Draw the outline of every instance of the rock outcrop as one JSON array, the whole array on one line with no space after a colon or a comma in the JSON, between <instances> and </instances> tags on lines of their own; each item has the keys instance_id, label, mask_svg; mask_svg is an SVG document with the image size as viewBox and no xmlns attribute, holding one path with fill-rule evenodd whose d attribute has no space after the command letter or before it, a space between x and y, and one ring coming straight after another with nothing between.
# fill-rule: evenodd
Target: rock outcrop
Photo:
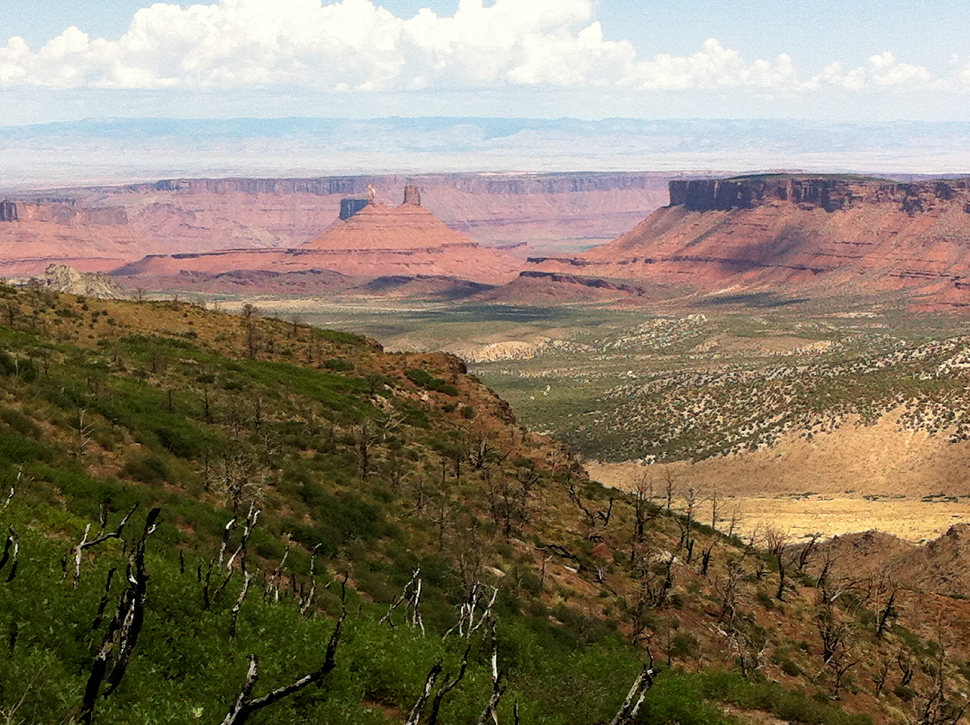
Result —
<instances>
[{"instance_id":1,"label":"rock outcrop","mask_svg":"<svg viewBox=\"0 0 970 725\"><path fill-rule=\"evenodd\" d=\"M120 288L109 275L102 273L83 273L72 267L61 264L51 264L46 269L43 275L30 279L30 284L64 293L89 296L104 299L121 299L127 297L126 292Z\"/></svg>"},{"instance_id":2,"label":"rock outcrop","mask_svg":"<svg viewBox=\"0 0 970 725\"><path fill-rule=\"evenodd\" d=\"M419 187L415 185L406 185L404 189L404 198L403 203L406 205L410 205L421 206L421 199Z\"/></svg>"},{"instance_id":3,"label":"rock outcrop","mask_svg":"<svg viewBox=\"0 0 970 725\"><path fill-rule=\"evenodd\" d=\"M819 208L832 212L873 204L888 203L897 205L900 210L911 215L933 208L935 203L968 197L968 182L962 180L952 181L946 180L918 183L885 182L837 177L758 176L721 180L709 179L687 180L672 180L669 185L670 206L683 206L690 211L706 211L744 209L787 202L805 209Z\"/></svg>"},{"instance_id":4,"label":"rock outcrop","mask_svg":"<svg viewBox=\"0 0 970 725\"><path fill-rule=\"evenodd\" d=\"M365 205L369 186L387 190L420 185L421 193L407 192L409 199L431 209L443 222L486 246L500 247L528 242L543 251L569 252L611 239L640 220L646 212L666 202L667 173L446 174L324 177L303 179L170 179L157 182L58 190L41 194L20 193L8 196L7 218L16 211L20 225L0 223L0 275L39 275L53 260L84 269L107 270L149 255L195 253L244 248L295 248L316 237L339 215L348 218ZM341 201L350 198L362 200L352 203L341 215ZM377 201L389 204L400 200L378 195Z\"/></svg>"},{"instance_id":5,"label":"rock outcrop","mask_svg":"<svg viewBox=\"0 0 970 725\"><path fill-rule=\"evenodd\" d=\"M177 287L185 272L213 274L229 271L260 270L283 273L317 270L336 272L358 284L380 277L450 278L489 285L506 283L516 276L520 261L508 253L482 246L446 225L431 212L418 204L421 196L414 187L406 195L406 203L394 208L368 201L354 215L336 220L324 234L299 247L284 249L238 249L195 254L151 255L115 270L115 274L130 286Z\"/></svg>"},{"instance_id":6,"label":"rock outcrop","mask_svg":"<svg viewBox=\"0 0 970 725\"><path fill-rule=\"evenodd\" d=\"M667 286L673 290L711 292L730 287L734 292L784 288L790 294L819 296L897 294L928 308L970 307L970 182L961 179L903 183L856 177L808 177L779 175L718 180L671 181L669 205L654 212L631 231L614 240L575 257L534 257L527 267L539 271L569 273L581 267L583 275Z\"/></svg>"},{"instance_id":7,"label":"rock outcrop","mask_svg":"<svg viewBox=\"0 0 970 725\"><path fill-rule=\"evenodd\" d=\"M366 207L370 203L369 199L357 198L346 198L341 200L340 207L339 219L344 220L348 219Z\"/></svg>"},{"instance_id":8,"label":"rock outcrop","mask_svg":"<svg viewBox=\"0 0 970 725\"><path fill-rule=\"evenodd\" d=\"M14 222L18 221L18 209L16 203L8 200L0 202L0 222Z\"/></svg>"}]
</instances>

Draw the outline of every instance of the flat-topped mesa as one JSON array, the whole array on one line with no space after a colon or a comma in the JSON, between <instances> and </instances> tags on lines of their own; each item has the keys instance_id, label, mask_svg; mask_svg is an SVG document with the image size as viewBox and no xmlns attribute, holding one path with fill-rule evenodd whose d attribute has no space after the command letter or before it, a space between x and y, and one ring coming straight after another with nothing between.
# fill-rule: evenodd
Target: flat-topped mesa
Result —
<instances>
[{"instance_id":1,"label":"flat-topped mesa","mask_svg":"<svg viewBox=\"0 0 970 725\"><path fill-rule=\"evenodd\" d=\"M910 183L901 183L862 178L769 176L765 177L743 177L719 180L676 180L669 182L670 206L683 206L689 211L706 211L744 209L789 203L805 209L819 208L831 212L874 203L890 203L898 205L899 209L911 215L933 208L938 203L961 199L967 202L966 211L970 212L970 187L966 180L929 181Z\"/></svg>"},{"instance_id":2,"label":"flat-topped mesa","mask_svg":"<svg viewBox=\"0 0 970 725\"><path fill-rule=\"evenodd\" d=\"M16 202L5 200L0 203L0 222L14 222L18 221L18 210Z\"/></svg>"}]
</instances>

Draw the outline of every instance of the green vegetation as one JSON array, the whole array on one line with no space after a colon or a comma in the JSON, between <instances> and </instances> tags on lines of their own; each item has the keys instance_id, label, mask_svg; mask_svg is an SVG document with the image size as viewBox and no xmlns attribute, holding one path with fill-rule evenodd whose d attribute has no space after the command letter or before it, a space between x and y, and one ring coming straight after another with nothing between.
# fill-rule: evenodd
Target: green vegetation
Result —
<instances>
[{"instance_id":1,"label":"green vegetation","mask_svg":"<svg viewBox=\"0 0 970 725\"><path fill-rule=\"evenodd\" d=\"M8 532L0 563L0 629L6 664L0 670L0 714L6 722L219 722L237 699L244 703L318 671L320 680L252 714L250 722L386 723L404 721L440 662L439 686L463 675L442 700L439 723L475 723L493 697L500 720L556 725L610 722L651 650L657 664L636 723L736 722L722 710L760 710L793 722L862 724L870 708L909 706L888 684L881 697L840 677L821 657L820 612L845 624L845 635L829 662L861 661L852 672L862 684L880 662L901 652L916 660L936 656L914 635L892 626L880 641L866 628L871 606L860 597L819 610L814 590L780 586L786 598L769 610L757 603L775 559L635 496L617 496L586 480L560 443L523 431L489 390L441 355L386 355L364 339L255 317L235 318L173 303L119 303L0 288L0 304L17 308L11 324L0 328L0 531ZM929 670L916 672L907 684L913 703L937 690ZM259 680L242 698L251 655L258 655ZM947 694L961 677L941 659ZM492 680L492 661L501 673L501 697ZM327 668L328 641L336 645L332 670Z\"/></svg>"}]
</instances>

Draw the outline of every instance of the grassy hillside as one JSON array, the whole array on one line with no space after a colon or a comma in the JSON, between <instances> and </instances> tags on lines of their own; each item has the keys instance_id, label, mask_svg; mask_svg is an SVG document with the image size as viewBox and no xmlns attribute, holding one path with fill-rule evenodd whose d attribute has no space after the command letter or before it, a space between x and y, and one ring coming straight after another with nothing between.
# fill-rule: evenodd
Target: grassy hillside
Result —
<instances>
[{"instance_id":1,"label":"grassy hillside","mask_svg":"<svg viewBox=\"0 0 970 725\"><path fill-rule=\"evenodd\" d=\"M796 723L906 722L927 707L943 714L966 688L964 651L942 638L928 642L900 623L907 615L889 607L883 632L873 625L887 609L880 590L830 578L811 580L777 535L772 552L715 532L692 515L659 509L642 495L619 498L587 480L563 446L520 428L506 405L447 355L389 355L364 338L246 314L234 317L183 304L112 302L0 287L0 531L8 532L0 563L0 630L6 663L0 670L0 716L6 722L186 723L249 722L401 723L418 710L421 722L607 723L613 719L651 651L655 679L637 714L615 722L672 723L765 722L766 713ZM269 694L308 675L308 687ZM438 675L420 708L429 673Z\"/></svg>"}]
</instances>

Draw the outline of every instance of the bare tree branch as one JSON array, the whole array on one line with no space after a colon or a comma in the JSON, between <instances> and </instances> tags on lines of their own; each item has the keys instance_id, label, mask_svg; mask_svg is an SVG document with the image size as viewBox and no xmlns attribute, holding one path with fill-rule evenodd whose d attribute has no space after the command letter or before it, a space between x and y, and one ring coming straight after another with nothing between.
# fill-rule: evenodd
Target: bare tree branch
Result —
<instances>
[{"instance_id":1,"label":"bare tree branch","mask_svg":"<svg viewBox=\"0 0 970 725\"><path fill-rule=\"evenodd\" d=\"M19 557L20 538L11 525L8 529L8 535L5 541L3 552L0 556L0 572L10 560L11 563L11 569L5 581L10 582L15 578L17 572Z\"/></svg>"},{"instance_id":2,"label":"bare tree branch","mask_svg":"<svg viewBox=\"0 0 970 725\"><path fill-rule=\"evenodd\" d=\"M144 609L148 580L144 559L147 540L156 530L160 509L154 508L148 514L143 534L129 557L126 574L129 585L122 595L116 612L105 633L100 650L94 659L83 696L79 720L86 725L91 723L102 686L106 680L109 686L101 697L108 697L117 687L123 678L137 642L144 619Z\"/></svg>"},{"instance_id":3,"label":"bare tree branch","mask_svg":"<svg viewBox=\"0 0 970 725\"><path fill-rule=\"evenodd\" d=\"M335 658L347 612L345 605L329 640L324 661L321 667L287 685L278 688L259 698L252 698L252 692L258 679L258 657L254 654L249 655L249 666L243 686L229 711L222 722L222 725L241 725L255 712L278 702L288 696L312 684L322 681L336 666ZM345 592L346 578L343 583Z\"/></svg>"},{"instance_id":4,"label":"bare tree branch","mask_svg":"<svg viewBox=\"0 0 970 725\"><path fill-rule=\"evenodd\" d=\"M648 647L647 651L648 659L634 681L622 705L610 723L610 725L631 725L635 722L646 695L654 683L654 662L652 654Z\"/></svg>"},{"instance_id":5,"label":"bare tree branch","mask_svg":"<svg viewBox=\"0 0 970 725\"><path fill-rule=\"evenodd\" d=\"M488 719L491 719L494 725L499 725L498 708L501 699L507 687L502 683L502 674L498 667L498 644L495 619L491 618L489 619L492 648L491 659L492 692L486 706L479 718L478 725L486 725Z\"/></svg>"}]
</instances>

